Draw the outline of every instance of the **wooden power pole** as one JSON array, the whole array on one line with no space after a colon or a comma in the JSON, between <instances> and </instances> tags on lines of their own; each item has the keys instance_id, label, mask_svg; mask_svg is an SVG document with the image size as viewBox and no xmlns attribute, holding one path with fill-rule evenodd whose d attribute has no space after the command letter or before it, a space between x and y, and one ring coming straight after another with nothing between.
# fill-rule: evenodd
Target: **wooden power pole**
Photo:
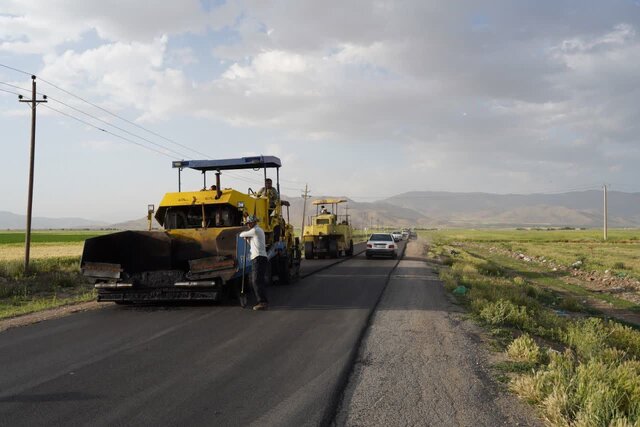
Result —
<instances>
[{"instance_id":1,"label":"wooden power pole","mask_svg":"<svg viewBox=\"0 0 640 427\"><path fill-rule=\"evenodd\" d=\"M36 76L32 74L32 95L30 100L24 100L22 95L19 95L19 101L24 102L31 103L31 130L30 153L29 181L28 186L27 220L26 224L25 249L24 272L27 273L29 268L31 235L32 217L32 204L33 196L34 174L35 144L36 122L36 108L39 103L46 102L46 95L43 95L43 100L36 100Z\"/></svg>"},{"instance_id":2,"label":"wooden power pole","mask_svg":"<svg viewBox=\"0 0 640 427\"><path fill-rule=\"evenodd\" d=\"M303 198L303 213L302 217L301 234L301 239L300 239L302 242L302 238L304 231L306 213L306 200L311 197L309 193L310 193L310 191L307 184L305 184L305 187L304 192L301 197Z\"/></svg>"},{"instance_id":3,"label":"wooden power pole","mask_svg":"<svg viewBox=\"0 0 640 427\"><path fill-rule=\"evenodd\" d=\"M603 235L605 242L607 239L608 235L608 215L607 194L607 186L605 183L603 186L604 194L603 192L604 197L604 201L603 199L604 204L603 209L604 209L603 226Z\"/></svg>"}]
</instances>

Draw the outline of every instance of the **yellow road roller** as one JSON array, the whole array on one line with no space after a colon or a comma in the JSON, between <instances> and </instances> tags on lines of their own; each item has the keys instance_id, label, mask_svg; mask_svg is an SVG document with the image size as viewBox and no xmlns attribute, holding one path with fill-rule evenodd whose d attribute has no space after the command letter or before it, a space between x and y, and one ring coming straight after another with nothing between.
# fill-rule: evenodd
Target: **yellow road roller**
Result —
<instances>
[{"instance_id":1,"label":"yellow road roller","mask_svg":"<svg viewBox=\"0 0 640 427\"><path fill-rule=\"evenodd\" d=\"M348 201L344 199L321 199L311 202L316 208L316 213L309 218L308 225L304 227L303 234L303 241L305 253L305 259L322 258L328 257L333 258L339 257L340 255L349 256L353 255L354 246L353 243L353 232L350 222L350 216L346 213L342 215L337 211L340 205Z\"/></svg>"}]
</instances>

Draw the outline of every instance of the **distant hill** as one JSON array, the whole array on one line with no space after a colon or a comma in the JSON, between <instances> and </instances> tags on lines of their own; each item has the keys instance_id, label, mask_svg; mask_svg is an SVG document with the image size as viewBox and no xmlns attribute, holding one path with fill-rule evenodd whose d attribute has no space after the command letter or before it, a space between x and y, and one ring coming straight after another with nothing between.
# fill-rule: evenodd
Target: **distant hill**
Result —
<instances>
[{"instance_id":1,"label":"distant hill","mask_svg":"<svg viewBox=\"0 0 640 427\"><path fill-rule=\"evenodd\" d=\"M120 230L148 230L148 221L146 216L141 218L118 223L109 225L109 228ZM153 229L160 228L161 227L154 218L153 221Z\"/></svg>"},{"instance_id":2,"label":"distant hill","mask_svg":"<svg viewBox=\"0 0 640 427\"><path fill-rule=\"evenodd\" d=\"M101 228L109 225L105 222L73 217L63 218L33 217L32 220L32 228L37 229L90 228ZM0 211L0 229L26 229L26 215L21 215L5 211Z\"/></svg>"},{"instance_id":3,"label":"distant hill","mask_svg":"<svg viewBox=\"0 0 640 427\"><path fill-rule=\"evenodd\" d=\"M435 192L425 191L403 193L384 200L372 202L357 202L348 199L349 212L353 224L360 229L364 225L443 227L464 227L483 226L488 227L549 226L598 227L602 225L603 208L602 193L598 191L571 192L559 194L507 194ZM640 227L640 193L629 193L610 191L608 199L609 205L609 226L614 227ZM148 228L146 217L114 224L79 218L48 218L34 217L34 228L106 228L144 230ZM25 216L0 211L0 229L23 229L25 225ZM290 218L295 227L300 227L302 221L303 201L301 197L282 197L291 203ZM307 201L307 217L315 212L315 207L310 203L314 200L331 196L321 196ZM339 214L347 213L345 207L341 205ZM154 220L154 227L160 226Z\"/></svg>"},{"instance_id":4,"label":"distant hill","mask_svg":"<svg viewBox=\"0 0 640 427\"><path fill-rule=\"evenodd\" d=\"M438 222L450 225L519 226L567 226L598 227L602 225L603 209L603 194L599 191L570 192L558 194L507 194L430 192L410 192L391 197L385 200L390 204L413 210ZM608 197L609 224L613 227L640 227L640 193L629 193L610 191Z\"/></svg>"},{"instance_id":5,"label":"distant hill","mask_svg":"<svg viewBox=\"0 0 640 427\"><path fill-rule=\"evenodd\" d=\"M352 224L361 229L363 224L384 225L409 226L413 226L417 224L424 224L432 222L428 217L412 209L397 206L387 202L382 201L374 202L356 202L346 197L336 196L323 196L319 197L315 197L307 201L307 217L315 213L316 207L312 205L312 201L321 198L342 198L348 200L348 212L351 217ZM303 199L300 197L291 197L283 196L283 200L288 200L291 204L290 212L291 216L291 220L296 227L301 227L303 208ZM346 213L345 204L340 204L338 214L342 215Z\"/></svg>"}]
</instances>

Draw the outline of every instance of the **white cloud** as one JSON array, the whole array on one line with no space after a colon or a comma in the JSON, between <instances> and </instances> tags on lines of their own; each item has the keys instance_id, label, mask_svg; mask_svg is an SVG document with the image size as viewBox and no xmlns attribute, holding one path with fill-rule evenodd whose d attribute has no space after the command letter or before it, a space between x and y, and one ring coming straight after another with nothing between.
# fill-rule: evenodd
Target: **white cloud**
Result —
<instances>
[{"instance_id":1,"label":"white cloud","mask_svg":"<svg viewBox=\"0 0 640 427\"><path fill-rule=\"evenodd\" d=\"M38 75L47 80L55 82L60 86L75 93L83 93L86 97L98 102L105 101L112 107L121 108L132 106L144 111L149 107L152 88L166 80L167 74L178 77L174 70L162 68L166 49L167 37L163 35L149 43L133 43L118 42L106 44L79 53L69 49L60 55L50 54L43 56L44 66ZM46 88L53 93L58 93L56 89Z\"/></svg>"},{"instance_id":2,"label":"white cloud","mask_svg":"<svg viewBox=\"0 0 640 427\"><path fill-rule=\"evenodd\" d=\"M146 42L167 33L202 32L207 28L211 15L203 11L199 0L186 0L178 2L159 1L151 3L144 0L117 0L113 1L91 0L49 0L44 2L35 0L4 0L2 7L3 16L0 16L0 51L7 51L17 53L49 53L62 43L70 41L78 41L84 33L92 29L96 31L100 38L107 41Z\"/></svg>"},{"instance_id":3,"label":"white cloud","mask_svg":"<svg viewBox=\"0 0 640 427\"><path fill-rule=\"evenodd\" d=\"M198 1L162 2L150 9L143 1L110 3L57 0L38 5L32 0L7 2L9 15L0 17L0 51L43 53L42 76L117 111L126 111L144 122L175 123L175 117L190 116L282 137L283 142L268 148L300 159L313 141L368 147L370 143L384 144L409 157L408 167L399 172L388 190L418 181L432 183L441 189L471 186L478 190L506 186L510 192L534 187L543 181L590 180L599 166L629 179L640 156L633 148L639 134L640 51L638 7L623 1L513 2L498 0L480 5L472 0L457 2L329 1L231 0L205 13ZM101 39L92 47L66 46L67 41L80 41L91 30ZM179 48L171 44L181 34ZM611 151L627 155L610 157Z\"/></svg>"}]
</instances>

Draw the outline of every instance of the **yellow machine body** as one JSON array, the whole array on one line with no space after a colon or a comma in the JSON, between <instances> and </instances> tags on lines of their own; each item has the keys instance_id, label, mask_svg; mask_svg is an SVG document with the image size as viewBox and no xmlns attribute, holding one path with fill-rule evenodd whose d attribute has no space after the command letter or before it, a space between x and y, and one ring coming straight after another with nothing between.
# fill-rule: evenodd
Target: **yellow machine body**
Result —
<instances>
[{"instance_id":1,"label":"yellow machine body","mask_svg":"<svg viewBox=\"0 0 640 427\"><path fill-rule=\"evenodd\" d=\"M353 255L353 230L350 224L350 218L348 214L341 215L337 212L339 204L348 202L343 199L320 199L313 202L316 207L316 214L310 217L308 225L305 226L303 232L303 242L305 250L305 258L310 259L316 257L322 258L327 256L333 258L343 255ZM331 210L321 210L320 207L331 206Z\"/></svg>"},{"instance_id":2,"label":"yellow machine body","mask_svg":"<svg viewBox=\"0 0 640 427\"><path fill-rule=\"evenodd\" d=\"M252 215L258 218L260 227L264 230L272 275L285 283L297 275L301 253L299 241L293 236L293 228L282 216L282 206L289 206L288 202L272 200L266 195L261 197L229 189L171 192L164 195L154 216L163 229L154 231L127 231L86 239L81 265L84 275L95 279L99 294L98 299L105 301L126 301L180 299L218 299L223 286L245 275L250 271L248 245L238 235L245 229L246 216Z\"/></svg>"}]
</instances>

